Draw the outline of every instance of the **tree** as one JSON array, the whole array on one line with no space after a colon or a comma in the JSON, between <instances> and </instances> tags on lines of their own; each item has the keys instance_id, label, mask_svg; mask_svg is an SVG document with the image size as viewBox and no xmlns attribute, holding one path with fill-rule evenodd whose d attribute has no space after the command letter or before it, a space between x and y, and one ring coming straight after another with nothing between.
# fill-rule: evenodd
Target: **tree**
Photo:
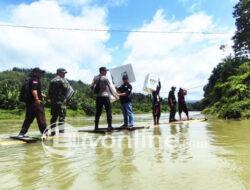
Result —
<instances>
[{"instance_id":1,"label":"tree","mask_svg":"<svg viewBox=\"0 0 250 190\"><path fill-rule=\"evenodd\" d=\"M234 42L234 46L233 46L236 58L249 58L250 56L250 1L248 0L240 0L236 5L234 8L234 10L233 15L236 20L236 27L237 29L235 34L233 38Z\"/></svg>"},{"instance_id":2,"label":"tree","mask_svg":"<svg viewBox=\"0 0 250 190\"><path fill-rule=\"evenodd\" d=\"M10 109L23 108L22 104L19 100L19 95L21 86L23 81L30 75L31 69L12 68L14 70L0 72L0 109ZM83 110L86 115L94 115L95 111L95 106L94 95L89 85L82 82L83 81L79 81L69 80L70 83L76 93L68 104L68 108L75 111L79 110ZM147 112L151 111L151 100L150 96L146 96L138 93L133 93L133 104L136 112ZM46 72L41 82L42 84L43 93L46 97L43 101L46 107L50 107L50 102L48 96L48 89L50 81L56 74ZM120 103L118 101L112 105L114 113L121 113Z\"/></svg>"},{"instance_id":3,"label":"tree","mask_svg":"<svg viewBox=\"0 0 250 190\"><path fill-rule=\"evenodd\" d=\"M209 113L216 114L220 117L225 118L237 118L244 117L249 118L250 106L250 60L244 60L240 61L231 57L227 57L229 58L223 60L213 71L209 79L208 84L204 88L204 93L205 91L203 102L203 106L206 107L205 113Z\"/></svg>"}]
</instances>

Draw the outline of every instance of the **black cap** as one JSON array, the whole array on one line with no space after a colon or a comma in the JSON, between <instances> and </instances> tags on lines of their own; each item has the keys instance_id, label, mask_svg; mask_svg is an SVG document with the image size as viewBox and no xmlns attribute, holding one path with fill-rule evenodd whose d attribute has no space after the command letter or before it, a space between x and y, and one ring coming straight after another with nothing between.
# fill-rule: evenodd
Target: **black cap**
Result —
<instances>
[{"instance_id":1,"label":"black cap","mask_svg":"<svg viewBox=\"0 0 250 190\"><path fill-rule=\"evenodd\" d=\"M62 68L58 68L57 71L57 73L67 73L66 69Z\"/></svg>"},{"instance_id":2,"label":"black cap","mask_svg":"<svg viewBox=\"0 0 250 190\"><path fill-rule=\"evenodd\" d=\"M171 89L176 89L176 87L174 86L172 86Z\"/></svg>"},{"instance_id":3,"label":"black cap","mask_svg":"<svg viewBox=\"0 0 250 190\"><path fill-rule=\"evenodd\" d=\"M45 71L40 69L40 68L37 67L32 69L32 73L39 73L44 74L45 72Z\"/></svg>"},{"instance_id":4,"label":"black cap","mask_svg":"<svg viewBox=\"0 0 250 190\"><path fill-rule=\"evenodd\" d=\"M110 71L105 67L100 67L99 70L99 72L106 71Z\"/></svg>"},{"instance_id":5,"label":"black cap","mask_svg":"<svg viewBox=\"0 0 250 190\"><path fill-rule=\"evenodd\" d=\"M128 76L126 75L125 74L122 78L122 80L128 80Z\"/></svg>"}]
</instances>

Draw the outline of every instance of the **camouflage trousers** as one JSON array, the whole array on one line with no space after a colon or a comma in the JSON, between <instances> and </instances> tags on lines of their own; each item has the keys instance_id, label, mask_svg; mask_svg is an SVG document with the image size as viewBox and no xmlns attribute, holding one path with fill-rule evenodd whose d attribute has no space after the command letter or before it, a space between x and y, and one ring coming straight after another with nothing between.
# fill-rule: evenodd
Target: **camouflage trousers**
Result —
<instances>
[{"instance_id":1,"label":"camouflage trousers","mask_svg":"<svg viewBox=\"0 0 250 190\"><path fill-rule=\"evenodd\" d=\"M66 112L66 105L62 104L57 104L55 103L51 105L51 121L50 119L51 128L52 128L56 127L56 123L58 119L59 125L60 125L64 123L65 122Z\"/></svg>"}]
</instances>

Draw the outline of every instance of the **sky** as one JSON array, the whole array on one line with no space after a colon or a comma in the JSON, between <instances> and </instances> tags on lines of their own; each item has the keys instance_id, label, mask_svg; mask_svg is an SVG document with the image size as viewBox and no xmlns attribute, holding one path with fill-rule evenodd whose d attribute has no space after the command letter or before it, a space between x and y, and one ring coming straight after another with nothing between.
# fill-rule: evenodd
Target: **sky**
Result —
<instances>
[{"instance_id":1,"label":"sky","mask_svg":"<svg viewBox=\"0 0 250 190\"><path fill-rule=\"evenodd\" d=\"M213 69L220 61L232 52L232 39L235 29L234 20L232 16L233 8L238 0L118 0L0 0L0 24L22 25L33 26L68 28L101 29L106 30L101 32L84 31L45 30L17 28L0 26L0 71L12 69L13 67L28 68L39 67L53 73L59 67L65 67L68 71L67 78L90 83L101 65L110 68L126 64L132 64L137 81L132 84L135 92L142 92L145 76L149 73L158 75L162 83L162 96L166 96L169 89L173 86L189 89L187 100L200 100L203 95L202 85L206 84ZM176 33L157 33L111 32L113 29L135 31L201 32L224 33L206 35L202 34ZM220 50L221 44L226 46L224 51ZM197 86L200 88L190 89Z\"/></svg>"}]
</instances>

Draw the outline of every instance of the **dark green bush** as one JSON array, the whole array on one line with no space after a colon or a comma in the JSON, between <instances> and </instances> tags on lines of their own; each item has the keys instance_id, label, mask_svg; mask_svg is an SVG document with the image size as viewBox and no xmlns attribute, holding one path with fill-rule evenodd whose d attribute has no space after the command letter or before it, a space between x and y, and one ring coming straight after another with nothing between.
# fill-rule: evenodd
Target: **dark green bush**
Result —
<instances>
[{"instance_id":1,"label":"dark green bush","mask_svg":"<svg viewBox=\"0 0 250 190\"><path fill-rule=\"evenodd\" d=\"M234 58L225 59L224 62L218 65L213 72L209 80L209 82L204 89L205 91L205 97L202 102L205 107L204 113L215 114L222 118L230 118L234 119L247 116L248 115L243 113L250 109L250 87L249 83L250 69L250 61L248 60L241 61L232 59ZM224 72L225 76L220 74ZM227 72L228 69L232 71Z\"/></svg>"}]
</instances>

